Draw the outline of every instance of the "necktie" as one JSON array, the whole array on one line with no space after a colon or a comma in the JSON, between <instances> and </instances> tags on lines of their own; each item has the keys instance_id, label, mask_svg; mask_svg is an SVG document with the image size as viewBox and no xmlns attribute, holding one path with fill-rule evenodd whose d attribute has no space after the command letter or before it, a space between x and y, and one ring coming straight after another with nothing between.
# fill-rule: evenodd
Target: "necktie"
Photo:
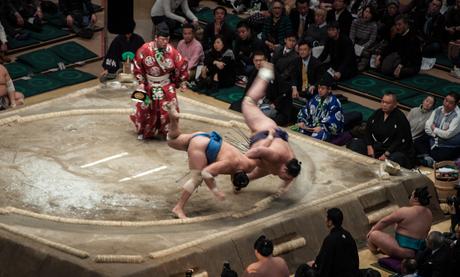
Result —
<instances>
[{"instance_id":1,"label":"necktie","mask_svg":"<svg viewBox=\"0 0 460 277\"><path fill-rule=\"evenodd\" d=\"M307 66L304 62L303 64L302 69L302 91L306 91L309 85L308 82Z\"/></svg>"},{"instance_id":2,"label":"necktie","mask_svg":"<svg viewBox=\"0 0 460 277\"><path fill-rule=\"evenodd\" d=\"M304 17L301 17L300 20L298 31L298 38L301 38L303 35L304 31L305 21Z\"/></svg>"}]
</instances>

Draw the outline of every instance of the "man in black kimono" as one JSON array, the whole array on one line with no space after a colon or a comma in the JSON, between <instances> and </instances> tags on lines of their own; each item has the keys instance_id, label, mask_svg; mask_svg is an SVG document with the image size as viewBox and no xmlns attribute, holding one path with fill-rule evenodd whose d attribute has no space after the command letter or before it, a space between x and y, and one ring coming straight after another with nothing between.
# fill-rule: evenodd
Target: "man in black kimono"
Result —
<instances>
[{"instance_id":1,"label":"man in black kimono","mask_svg":"<svg viewBox=\"0 0 460 277\"><path fill-rule=\"evenodd\" d=\"M315 260L308 263L311 267L316 269L318 277L360 277L359 264L359 259L357 247L354 239L348 231L342 228L343 214L341 210L337 208L332 208L327 211L326 225L330 231L330 233L324 240L318 255Z\"/></svg>"}]
</instances>

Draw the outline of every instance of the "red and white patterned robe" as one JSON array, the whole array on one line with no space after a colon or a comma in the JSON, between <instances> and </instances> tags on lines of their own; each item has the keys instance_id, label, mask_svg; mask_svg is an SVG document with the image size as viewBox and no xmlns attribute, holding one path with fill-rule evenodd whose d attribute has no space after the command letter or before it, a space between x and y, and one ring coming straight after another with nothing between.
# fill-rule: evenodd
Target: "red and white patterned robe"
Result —
<instances>
[{"instance_id":1,"label":"red and white patterned robe","mask_svg":"<svg viewBox=\"0 0 460 277\"><path fill-rule=\"evenodd\" d=\"M134 124L139 135L143 135L144 139L159 135L164 137L167 133L167 126L169 122L168 114L164 107L167 102L175 101L178 108L175 87L188 79L187 62L175 48L169 44L160 52L156 46L155 40L144 44L137 52L134 61L134 74L139 83L137 90L145 92L150 98L150 102L147 106L143 103L137 103L135 113L130 116Z\"/></svg>"}]
</instances>

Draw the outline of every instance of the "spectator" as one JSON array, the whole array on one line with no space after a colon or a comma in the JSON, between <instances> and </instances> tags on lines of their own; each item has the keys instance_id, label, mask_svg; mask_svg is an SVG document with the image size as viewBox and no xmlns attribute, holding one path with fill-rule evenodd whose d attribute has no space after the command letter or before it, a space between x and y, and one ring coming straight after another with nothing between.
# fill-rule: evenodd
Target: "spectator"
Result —
<instances>
[{"instance_id":1,"label":"spectator","mask_svg":"<svg viewBox=\"0 0 460 277\"><path fill-rule=\"evenodd\" d=\"M190 24L185 24L182 29L183 39L179 41L177 48L179 52L184 57L188 60L189 80L195 80L197 66L203 64L204 58L204 53L203 48L200 42L195 39L195 29L194 25Z\"/></svg>"},{"instance_id":2,"label":"spectator","mask_svg":"<svg viewBox=\"0 0 460 277\"><path fill-rule=\"evenodd\" d=\"M311 98L311 95L313 95L316 89L316 84L320 78L321 68L321 64L319 60L314 57L311 53L312 45L310 41L305 40L301 40L298 44L298 49L300 60L299 68L301 68L300 81L299 81L301 89L300 94L301 97Z\"/></svg>"},{"instance_id":3,"label":"spectator","mask_svg":"<svg viewBox=\"0 0 460 277\"><path fill-rule=\"evenodd\" d=\"M206 25L204 29L203 38L203 42L202 40L204 50L208 50L208 49L212 48L214 42L217 35L220 35L224 40L225 45L230 48L231 48L233 40L233 33L228 25L225 21L225 18L227 14L227 10L223 7L217 6L213 12L214 16L214 20Z\"/></svg>"},{"instance_id":4,"label":"spectator","mask_svg":"<svg viewBox=\"0 0 460 277\"><path fill-rule=\"evenodd\" d=\"M395 21L396 17L400 15L399 9L400 5L398 0L389 0L387 3L386 8L383 14L380 19L378 29L379 40L383 40L387 42L388 43L394 36L396 34L394 24L395 26Z\"/></svg>"},{"instance_id":5,"label":"spectator","mask_svg":"<svg viewBox=\"0 0 460 277\"><path fill-rule=\"evenodd\" d=\"M294 277L316 277L316 273L314 269L312 268L307 264L301 264L296 270Z\"/></svg>"},{"instance_id":6,"label":"spectator","mask_svg":"<svg viewBox=\"0 0 460 277\"><path fill-rule=\"evenodd\" d=\"M434 58L437 54L442 52L442 45L445 40L445 19L444 15L440 13L442 5L442 0L432 0L429 5L428 9L425 14L423 14L416 19L416 21L418 32L423 42L422 52L422 56L426 58Z\"/></svg>"},{"instance_id":7,"label":"spectator","mask_svg":"<svg viewBox=\"0 0 460 277\"><path fill-rule=\"evenodd\" d=\"M102 63L103 71L101 74L101 80L114 79L123 61L123 54L127 52L131 52L134 56L137 51L145 42L143 38L139 35L134 32L135 26L135 22L133 21L125 27L124 32L116 36L111 43Z\"/></svg>"},{"instance_id":8,"label":"spectator","mask_svg":"<svg viewBox=\"0 0 460 277\"><path fill-rule=\"evenodd\" d=\"M204 66L201 73L201 78L200 85L210 89L209 93L216 92L217 88L229 87L235 84L236 70L235 58L232 50L228 48L223 37L220 35L216 35L212 49L208 50L205 55Z\"/></svg>"},{"instance_id":9,"label":"spectator","mask_svg":"<svg viewBox=\"0 0 460 277\"><path fill-rule=\"evenodd\" d=\"M287 34L291 34L292 30L291 23L288 16L285 15L283 9L284 5L281 0L274 0L271 8L271 12L269 16L265 19L262 32L262 41L264 42L270 53L274 51L277 47L283 44Z\"/></svg>"},{"instance_id":10,"label":"spectator","mask_svg":"<svg viewBox=\"0 0 460 277\"><path fill-rule=\"evenodd\" d=\"M183 14L192 21L193 25L198 26L198 19L189 8L188 0L162 0L160 1L155 1L150 11L151 19L155 27L162 22L166 22L170 30L170 33L173 33L176 28L178 24L184 24L188 23L187 19L175 13L177 8L180 6Z\"/></svg>"},{"instance_id":11,"label":"spectator","mask_svg":"<svg viewBox=\"0 0 460 277\"><path fill-rule=\"evenodd\" d=\"M455 229L455 238L452 244L451 245L452 257L450 267L451 273L450 271L450 276L453 277L460 276L460 265L459 267L460 261L460 225L457 225Z\"/></svg>"},{"instance_id":12,"label":"spectator","mask_svg":"<svg viewBox=\"0 0 460 277\"><path fill-rule=\"evenodd\" d=\"M408 168L413 168L414 156L413 145L409 122L402 111L397 108L397 99L395 94L388 92L384 94L381 103L381 108L375 111L368 119L366 127L366 135L364 141L366 146L363 145L361 139L355 139L352 143L351 149L363 154L376 158L382 161L388 159L398 163L403 167Z\"/></svg>"},{"instance_id":13,"label":"spectator","mask_svg":"<svg viewBox=\"0 0 460 277\"><path fill-rule=\"evenodd\" d=\"M0 110L4 110L10 108L14 108L18 105L24 105L24 95L16 90L9 74L6 68L2 65L0 65Z\"/></svg>"},{"instance_id":14,"label":"spectator","mask_svg":"<svg viewBox=\"0 0 460 277\"><path fill-rule=\"evenodd\" d=\"M237 37L235 41L234 52L237 64L238 71L238 75L243 75L247 77L250 75L254 68L254 64L252 63L254 51L264 51L264 45L262 41L258 38L252 34L252 31L247 22L241 20L237 25Z\"/></svg>"},{"instance_id":15,"label":"spectator","mask_svg":"<svg viewBox=\"0 0 460 277\"><path fill-rule=\"evenodd\" d=\"M290 11L289 17L291 22L292 28L298 39L302 38L305 35L309 25L314 23L315 18L315 14L314 10L309 8L309 0L296 0L296 8Z\"/></svg>"},{"instance_id":16,"label":"spectator","mask_svg":"<svg viewBox=\"0 0 460 277\"><path fill-rule=\"evenodd\" d=\"M347 7L350 1L348 0L334 0L333 4L332 9L327 12L327 16L326 20L328 23L333 22L338 22L339 28L341 32L343 35L348 37L350 33L351 23L352 25L353 18L351 14L348 10Z\"/></svg>"},{"instance_id":17,"label":"spectator","mask_svg":"<svg viewBox=\"0 0 460 277\"><path fill-rule=\"evenodd\" d=\"M335 137L343 131L344 120L342 107L340 102L335 95L332 94L332 89L333 81L331 77L326 74L318 84L318 92L299 112L297 119L300 132L320 140L329 141Z\"/></svg>"},{"instance_id":18,"label":"spectator","mask_svg":"<svg viewBox=\"0 0 460 277\"><path fill-rule=\"evenodd\" d=\"M76 33L80 37L88 39L92 38L94 31L94 25L97 21L97 19L91 0L59 0L59 7L65 18L67 26Z\"/></svg>"},{"instance_id":19,"label":"spectator","mask_svg":"<svg viewBox=\"0 0 460 277\"><path fill-rule=\"evenodd\" d=\"M328 37L327 31L326 14L327 13L325 9L317 9L315 12L315 19L313 24L310 24L306 33L306 38L311 38L315 42L316 42L320 45L324 45Z\"/></svg>"},{"instance_id":20,"label":"spectator","mask_svg":"<svg viewBox=\"0 0 460 277\"><path fill-rule=\"evenodd\" d=\"M449 276L450 270L450 250L449 246L445 243L443 235L437 231L433 231L429 233L426 242L426 248L417 254L418 274L423 277L445 277Z\"/></svg>"},{"instance_id":21,"label":"spectator","mask_svg":"<svg viewBox=\"0 0 460 277\"><path fill-rule=\"evenodd\" d=\"M431 197L428 191L428 187L416 188L411 194L409 201L409 207L402 207L387 216L383 218L372 227L367 236L368 240L368 247L371 252L375 254L380 251L392 257L401 259L408 258L414 258L417 251L423 249L425 245L425 240L431 227L432 221L432 213L428 207ZM395 226L395 236L394 238L382 230L390 226Z\"/></svg>"},{"instance_id":22,"label":"spectator","mask_svg":"<svg viewBox=\"0 0 460 277\"><path fill-rule=\"evenodd\" d=\"M425 124L432 112L435 106L435 100L434 96L427 95L420 106L411 109L407 117L410 125L412 137L414 148L416 155L420 155L427 154L429 150L428 136L425 132Z\"/></svg>"},{"instance_id":23,"label":"spectator","mask_svg":"<svg viewBox=\"0 0 460 277\"><path fill-rule=\"evenodd\" d=\"M299 62L300 58L294 48L296 44L296 35L293 33L287 35L284 41L284 46L278 46L273 53L272 62L274 65L275 76L274 85L274 90L272 90L268 96L268 99L275 105L277 112L276 117L272 118L277 124L283 126L293 121L295 114L293 114L293 109L292 98L298 98L300 89L299 86L300 73Z\"/></svg>"},{"instance_id":24,"label":"spectator","mask_svg":"<svg viewBox=\"0 0 460 277\"><path fill-rule=\"evenodd\" d=\"M454 160L460 156L460 109L458 106L460 98L460 95L454 92L451 92L444 98L443 105L435 109L426 122L425 127L425 131L429 137L431 150L430 155L435 161Z\"/></svg>"},{"instance_id":25,"label":"spectator","mask_svg":"<svg viewBox=\"0 0 460 277\"><path fill-rule=\"evenodd\" d=\"M370 7L372 7L375 11L375 15L379 14L378 13L378 10L377 10L379 2L383 2L385 1L367 0L360 0L358 1L351 1L350 0L351 4L349 9L353 17L358 17L356 18L362 17L362 14L365 8ZM376 17L374 17L375 21Z\"/></svg>"},{"instance_id":26,"label":"spectator","mask_svg":"<svg viewBox=\"0 0 460 277\"><path fill-rule=\"evenodd\" d=\"M460 39L460 0L456 0L455 5L449 8L445 15L445 16L446 22L445 20L447 34L449 42L450 41L452 41Z\"/></svg>"},{"instance_id":27,"label":"spectator","mask_svg":"<svg viewBox=\"0 0 460 277\"><path fill-rule=\"evenodd\" d=\"M318 59L323 62L325 62L329 56L330 58L329 62L325 63L324 65L328 72L336 81L341 80L345 80L353 77L357 73L356 57L354 51L353 44L348 36L342 34L337 22L332 22L327 26L328 37L323 51Z\"/></svg>"},{"instance_id":28,"label":"spectator","mask_svg":"<svg viewBox=\"0 0 460 277\"><path fill-rule=\"evenodd\" d=\"M272 242L262 235L256 240L254 245L255 255L257 259L257 262L250 264L243 273L243 277L257 276L272 277L289 277L289 272L288 267L285 261L280 257L272 257L274 247Z\"/></svg>"},{"instance_id":29,"label":"spectator","mask_svg":"<svg viewBox=\"0 0 460 277\"><path fill-rule=\"evenodd\" d=\"M417 268L417 263L415 259L403 259L401 263L401 274L397 276L404 277L419 277L417 273L416 274Z\"/></svg>"},{"instance_id":30,"label":"spectator","mask_svg":"<svg viewBox=\"0 0 460 277\"><path fill-rule=\"evenodd\" d=\"M376 41L377 31L377 24L375 21L376 15L376 10L372 6L368 6L364 8L364 9L360 17L353 21L350 32L350 38L354 45L355 53L358 58L357 64L358 71L362 71L366 69L369 63L370 58L373 50L374 45Z\"/></svg>"},{"instance_id":31,"label":"spectator","mask_svg":"<svg viewBox=\"0 0 460 277\"><path fill-rule=\"evenodd\" d=\"M0 64L11 62L11 59L5 55L8 49L8 42L5 30L1 22L0 23L0 44L1 42L0 49Z\"/></svg>"},{"instance_id":32,"label":"spectator","mask_svg":"<svg viewBox=\"0 0 460 277\"><path fill-rule=\"evenodd\" d=\"M349 232L342 227L343 218L343 214L341 210L337 208L332 208L327 210L326 226L330 231L329 235L324 240L315 261L311 261L307 264L316 269L318 277L360 277L359 266L359 258L356 244L354 239Z\"/></svg>"},{"instance_id":33,"label":"spectator","mask_svg":"<svg viewBox=\"0 0 460 277\"><path fill-rule=\"evenodd\" d=\"M11 2L11 7L9 19L16 26L20 28L24 28L29 29L33 31L40 32L42 28L42 24L43 14L40 5L41 0L15 0Z\"/></svg>"},{"instance_id":34,"label":"spectator","mask_svg":"<svg viewBox=\"0 0 460 277\"><path fill-rule=\"evenodd\" d=\"M409 27L408 17L404 16L398 16L395 20L396 35L383 50L381 55L377 56L376 61L376 65L377 67L381 65L381 72L386 75L398 78L403 78L415 75L419 72L421 64L421 59L420 42L415 33Z\"/></svg>"}]
</instances>

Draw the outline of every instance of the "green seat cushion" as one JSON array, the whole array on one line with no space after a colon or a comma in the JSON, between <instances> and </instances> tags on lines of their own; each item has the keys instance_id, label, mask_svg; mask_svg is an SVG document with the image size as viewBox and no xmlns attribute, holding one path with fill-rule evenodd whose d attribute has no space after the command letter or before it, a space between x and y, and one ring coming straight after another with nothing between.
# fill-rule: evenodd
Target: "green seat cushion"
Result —
<instances>
[{"instance_id":1,"label":"green seat cushion","mask_svg":"<svg viewBox=\"0 0 460 277\"><path fill-rule=\"evenodd\" d=\"M50 78L45 75L36 75L29 79L25 80L24 79L15 81L14 84L17 91L24 93L25 97L28 97L59 88L65 85L64 83L56 79Z\"/></svg>"},{"instance_id":2,"label":"green seat cushion","mask_svg":"<svg viewBox=\"0 0 460 277\"><path fill-rule=\"evenodd\" d=\"M53 46L48 49L67 62L65 64L71 64L93 58L97 57L97 54L96 54L78 43L73 41Z\"/></svg>"},{"instance_id":3,"label":"green seat cushion","mask_svg":"<svg viewBox=\"0 0 460 277\"><path fill-rule=\"evenodd\" d=\"M62 83L67 86L88 81L97 78L95 75L71 68L67 68L69 69L61 70L57 71L46 74L47 77L50 78L54 79Z\"/></svg>"},{"instance_id":4,"label":"green seat cushion","mask_svg":"<svg viewBox=\"0 0 460 277\"><path fill-rule=\"evenodd\" d=\"M441 53L436 56L436 64L446 67L447 67L451 68L453 65L451 61L449 59L446 53Z\"/></svg>"},{"instance_id":5,"label":"green seat cushion","mask_svg":"<svg viewBox=\"0 0 460 277\"><path fill-rule=\"evenodd\" d=\"M24 47L36 44L40 43L39 42L38 40L31 38L30 38L26 40L18 40L8 36L8 46L10 50Z\"/></svg>"},{"instance_id":6,"label":"green seat cushion","mask_svg":"<svg viewBox=\"0 0 460 277\"><path fill-rule=\"evenodd\" d=\"M239 100L243 97L244 93L244 89L238 86L231 86L233 87L219 89L217 93L212 94L211 96L219 100L223 101L227 103L231 103L235 101Z\"/></svg>"},{"instance_id":7,"label":"green seat cushion","mask_svg":"<svg viewBox=\"0 0 460 277\"><path fill-rule=\"evenodd\" d=\"M13 80L19 78L29 75L34 70L28 66L22 63L17 62L13 62L13 63L6 64L4 65L6 68L10 76Z\"/></svg>"},{"instance_id":8,"label":"green seat cushion","mask_svg":"<svg viewBox=\"0 0 460 277\"><path fill-rule=\"evenodd\" d=\"M32 67L33 72L37 73L54 68L57 68L60 62L64 63L66 62L52 51L47 49L41 49L29 53L23 54L17 57L17 61L23 63Z\"/></svg>"},{"instance_id":9,"label":"green seat cushion","mask_svg":"<svg viewBox=\"0 0 460 277\"><path fill-rule=\"evenodd\" d=\"M54 26L50 24L44 24L41 31L39 32L30 32L30 34L31 38L40 41L46 41L65 36L70 35L70 32L61 29Z\"/></svg>"},{"instance_id":10,"label":"green seat cushion","mask_svg":"<svg viewBox=\"0 0 460 277\"><path fill-rule=\"evenodd\" d=\"M455 90L455 89L451 87L459 86L447 80L436 77L430 75L422 74L417 75L403 79L400 81L402 84L422 90L434 93L440 95L445 96L449 92L448 88ZM447 91L443 88L447 88L447 90Z\"/></svg>"}]
</instances>

